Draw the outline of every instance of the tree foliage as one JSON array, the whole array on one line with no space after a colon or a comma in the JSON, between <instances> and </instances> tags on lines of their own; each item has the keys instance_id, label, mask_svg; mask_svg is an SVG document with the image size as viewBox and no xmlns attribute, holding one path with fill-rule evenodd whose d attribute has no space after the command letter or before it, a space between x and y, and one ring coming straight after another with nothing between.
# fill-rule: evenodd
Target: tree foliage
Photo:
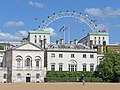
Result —
<instances>
[{"instance_id":1,"label":"tree foliage","mask_svg":"<svg viewBox=\"0 0 120 90\"><path fill-rule=\"evenodd\" d=\"M0 46L0 50L3 50L4 48L1 44Z\"/></svg>"},{"instance_id":2,"label":"tree foliage","mask_svg":"<svg viewBox=\"0 0 120 90\"><path fill-rule=\"evenodd\" d=\"M98 67L98 71L101 75L102 77L105 81L109 81L114 82L118 80L119 77L120 79L120 53L112 52L107 52L105 55L103 60Z\"/></svg>"}]
</instances>

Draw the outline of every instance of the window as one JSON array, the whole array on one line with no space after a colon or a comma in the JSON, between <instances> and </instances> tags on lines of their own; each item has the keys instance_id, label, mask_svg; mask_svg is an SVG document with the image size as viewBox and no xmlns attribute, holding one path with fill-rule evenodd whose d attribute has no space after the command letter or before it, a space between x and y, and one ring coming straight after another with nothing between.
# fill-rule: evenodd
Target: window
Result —
<instances>
[{"instance_id":1,"label":"window","mask_svg":"<svg viewBox=\"0 0 120 90\"><path fill-rule=\"evenodd\" d=\"M51 56L52 58L55 57L55 53L51 53Z\"/></svg>"},{"instance_id":2,"label":"window","mask_svg":"<svg viewBox=\"0 0 120 90\"><path fill-rule=\"evenodd\" d=\"M71 71L74 71L74 65L71 65Z\"/></svg>"},{"instance_id":3,"label":"window","mask_svg":"<svg viewBox=\"0 0 120 90\"><path fill-rule=\"evenodd\" d=\"M51 71L55 71L55 64L52 64L51 67Z\"/></svg>"},{"instance_id":4,"label":"window","mask_svg":"<svg viewBox=\"0 0 120 90\"><path fill-rule=\"evenodd\" d=\"M83 54L83 58L86 58L86 54Z\"/></svg>"},{"instance_id":5,"label":"window","mask_svg":"<svg viewBox=\"0 0 120 90\"><path fill-rule=\"evenodd\" d=\"M17 56L16 59L17 64L17 68L20 68L22 65L22 57L21 56Z\"/></svg>"},{"instance_id":6,"label":"window","mask_svg":"<svg viewBox=\"0 0 120 90\"><path fill-rule=\"evenodd\" d=\"M90 72L93 72L94 70L94 64L90 64Z\"/></svg>"},{"instance_id":7,"label":"window","mask_svg":"<svg viewBox=\"0 0 120 90\"><path fill-rule=\"evenodd\" d=\"M7 75L6 72L3 76L4 79L7 79Z\"/></svg>"},{"instance_id":8,"label":"window","mask_svg":"<svg viewBox=\"0 0 120 90\"><path fill-rule=\"evenodd\" d=\"M96 40L96 37L94 37L94 40Z\"/></svg>"},{"instance_id":9,"label":"window","mask_svg":"<svg viewBox=\"0 0 120 90\"><path fill-rule=\"evenodd\" d=\"M17 61L17 68L20 68L20 61Z\"/></svg>"},{"instance_id":10,"label":"window","mask_svg":"<svg viewBox=\"0 0 120 90\"><path fill-rule=\"evenodd\" d=\"M103 58L100 58L99 60L100 64L103 60Z\"/></svg>"},{"instance_id":11,"label":"window","mask_svg":"<svg viewBox=\"0 0 120 90\"><path fill-rule=\"evenodd\" d=\"M73 54L71 54L71 58L75 58L75 55Z\"/></svg>"},{"instance_id":12,"label":"window","mask_svg":"<svg viewBox=\"0 0 120 90\"><path fill-rule=\"evenodd\" d=\"M100 36L99 39L100 41Z\"/></svg>"},{"instance_id":13,"label":"window","mask_svg":"<svg viewBox=\"0 0 120 90\"><path fill-rule=\"evenodd\" d=\"M59 54L59 58L63 58L63 54Z\"/></svg>"},{"instance_id":14,"label":"window","mask_svg":"<svg viewBox=\"0 0 120 90\"><path fill-rule=\"evenodd\" d=\"M77 71L77 62L73 60L69 62L68 66L68 70L74 72L72 71Z\"/></svg>"},{"instance_id":15,"label":"window","mask_svg":"<svg viewBox=\"0 0 120 90\"><path fill-rule=\"evenodd\" d=\"M94 44L96 44L96 37L94 37Z\"/></svg>"},{"instance_id":16,"label":"window","mask_svg":"<svg viewBox=\"0 0 120 90\"><path fill-rule=\"evenodd\" d=\"M101 44L100 40L100 36L98 41L99 45Z\"/></svg>"},{"instance_id":17,"label":"window","mask_svg":"<svg viewBox=\"0 0 120 90\"><path fill-rule=\"evenodd\" d=\"M90 54L90 58L94 58L94 55L92 54Z\"/></svg>"},{"instance_id":18,"label":"window","mask_svg":"<svg viewBox=\"0 0 120 90\"><path fill-rule=\"evenodd\" d=\"M28 67L32 67L32 61L30 57L26 57L28 58L25 60L25 66Z\"/></svg>"},{"instance_id":19,"label":"window","mask_svg":"<svg viewBox=\"0 0 120 90\"><path fill-rule=\"evenodd\" d=\"M106 44L106 41L103 41L103 46L107 45Z\"/></svg>"},{"instance_id":20,"label":"window","mask_svg":"<svg viewBox=\"0 0 120 90\"><path fill-rule=\"evenodd\" d=\"M21 79L21 74L19 72L17 75L17 79Z\"/></svg>"},{"instance_id":21,"label":"window","mask_svg":"<svg viewBox=\"0 0 120 90\"><path fill-rule=\"evenodd\" d=\"M3 67L3 62L0 62L0 67Z\"/></svg>"},{"instance_id":22,"label":"window","mask_svg":"<svg viewBox=\"0 0 120 90\"><path fill-rule=\"evenodd\" d=\"M39 60L36 60L36 66L38 69L39 65Z\"/></svg>"},{"instance_id":23,"label":"window","mask_svg":"<svg viewBox=\"0 0 120 90\"><path fill-rule=\"evenodd\" d=\"M30 66L30 59L28 57L26 61L26 66Z\"/></svg>"},{"instance_id":24,"label":"window","mask_svg":"<svg viewBox=\"0 0 120 90\"><path fill-rule=\"evenodd\" d=\"M100 40L99 42L99 46L101 44Z\"/></svg>"},{"instance_id":25,"label":"window","mask_svg":"<svg viewBox=\"0 0 120 90\"><path fill-rule=\"evenodd\" d=\"M46 39L45 34L43 38L45 39L45 37Z\"/></svg>"},{"instance_id":26,"label":"window","mask_svg":"<svg viewBox=\"0 0 120 90\"><path fill-rule=\"evenodd\" d=\"M62 71L63 67L63 65L61 64L59 64L59 71Z\"/></svg>"},{"instance_id":27,"label":"window","mask_svg":"<svg viewBox=\"0 0 120 90\"><path fill-rule=\"evenodd\" d=\"M36 75L36 79L39 79L40 78L40 74L38 72Z\"/></svg>"},{"instance_id":28,"label":"window","mask_svg":"<svg viewBox=\"0 0 120 90\"><path fill-rule=\"evenodd\" d=\"M41 43L41 35L39 35L39 43Z\"/></svg>"},{"instance_id":29,"label":"window","mask_svg":"<svg viewBox=\"0 0 120 90\"><path fill-rule=\"evenodd\" d=\"M69 72L71 69L70 68L70 64L68 67Z\"/></svg>"},{"instance_id":30,"label":"window","mask_svg":"<svg viewBox=\"0 0 120 90\"><path fill-rule=\"evenodd\" d=\"M83 71L86 71L86 65L88 64L83 64Z\"/></svg>"},{"instance_id":31,"label":"window","mask_svg":"<svg viewBox=\"0 0 120 90\"><path fill-rule=\"evenodd\" d=\"M41 62L41 57L40 56L36 56L35 58L36 64L36 68L39 68L42 63Z\"/></svg>"},{"instance_id":32,"label":"window","mask_svg":"<svg viewBox=\"0 0 120 90\"><path fill-rule=\"evenodd\" d=\"M94 42L95 46L96 44L96 39Z\"/></svg>"},{"instance_id":33,"label":"window","mask_svg":"<svg viewBox=\"0 0 120 90\"><path fill-rule=\"evenodd\" d=\"M77 65L69 65L69 71L73 71L71 72L76 71L77 71Z\"/></svg>"},{"instance_id":34,"label":"window","mask_svg":"<svg viewBox=\"0 0 120 90\"><path fill-rule=\"evenodd\" d=\"M103 41L105 38L106 37L103 37Z\"/></svg>"}]
</instances>

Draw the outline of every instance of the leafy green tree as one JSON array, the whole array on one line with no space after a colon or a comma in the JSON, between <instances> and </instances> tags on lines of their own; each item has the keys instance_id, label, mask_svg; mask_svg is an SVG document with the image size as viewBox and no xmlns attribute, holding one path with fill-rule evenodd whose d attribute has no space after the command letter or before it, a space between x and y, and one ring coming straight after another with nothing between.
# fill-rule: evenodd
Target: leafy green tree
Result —
<instances>
[{"instance_id":1,"label":"leafy green tree","mask_svg":"<svg viewBox=\"0 0 120 90\"><path fill-rule=\"evenodd\" d=\"M107 81L114 82L118 80L119 77L120 79L120 53L112 52L107 52L105 55L103 60L98 67L98 71L99 73L105 81Z\"/></svg>"},{"instance_id":2,"label":"leafy green tree","mask_svg":"<svg viewBox=\"0 0 120 90\"><path fill-rule=\"evenodd\" d=\"M4 48L1 44L0 46L0 50L3 50Z\"/></svg>"}]
</instances>

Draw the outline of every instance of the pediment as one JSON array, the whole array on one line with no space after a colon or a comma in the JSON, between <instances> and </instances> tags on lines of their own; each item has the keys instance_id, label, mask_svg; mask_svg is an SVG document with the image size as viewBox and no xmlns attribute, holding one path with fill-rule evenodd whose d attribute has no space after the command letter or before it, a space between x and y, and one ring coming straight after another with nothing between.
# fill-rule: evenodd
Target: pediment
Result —
<instances>
[{"instance_id":1,"label":"pediment","mask_svg":"<svg viewBox=\"0 0 120 90\"><path fill-rule=\"evenodd\" d=\"M15 48L15 49L20 50L43 50L41 48L31 43L28 43L21 45Z\"/></svg>"}]
</instances>

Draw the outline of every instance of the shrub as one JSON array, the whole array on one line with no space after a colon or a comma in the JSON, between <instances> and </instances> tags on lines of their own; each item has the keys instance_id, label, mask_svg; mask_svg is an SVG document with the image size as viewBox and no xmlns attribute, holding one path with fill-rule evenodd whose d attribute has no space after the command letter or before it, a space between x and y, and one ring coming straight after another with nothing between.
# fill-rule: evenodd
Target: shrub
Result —
<instances>
[{"instance_id":1,"label":"shrub","mask_svg":"<svg viewBox=\"0 0 120 90\"><path fill-rule=\"evenodd\" d=\"M64 71L48 71L46 76L46 80L44 81L53 82L75 82L80 81L81 76L84 75L84 78L86 82L102 82L102 79L97 77L96 79L94 76L94 72L89 72L85 71L87 72L79 71L74 72Z\"/></svg>"}]
</instances>

